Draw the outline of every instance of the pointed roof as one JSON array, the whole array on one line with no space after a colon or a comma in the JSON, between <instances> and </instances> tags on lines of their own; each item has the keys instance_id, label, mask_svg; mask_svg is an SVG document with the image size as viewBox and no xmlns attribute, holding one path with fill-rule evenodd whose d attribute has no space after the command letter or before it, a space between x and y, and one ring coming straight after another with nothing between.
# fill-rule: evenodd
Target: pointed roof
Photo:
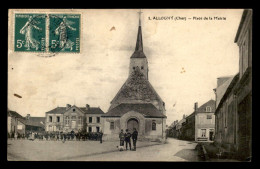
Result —
<instances>
[{"instance_id":1,"label":"pointed roof","mask_svg":"<svg viewBox=\"0 0 260 169\"><path fill-rule=\"evenodd\" d=\"M145 103L151 103L156 100L157 101L162 104L163 104L163 102L159 95L156 92L150 83L144 76L139 67L137 67L131 74L121 88L114 98L111 102L111 106L109 110L113 107L113 104L126 103L133 102L133 101Z\"/></svg>"},{"instance_id":2,"label":"pointed roof","mask_svg":"<svg viewBox=\"0 0 260 169\"><path fill-rule=\"evenodd\" d=\"M134 52L131 57L132 58L146 58L145 54L143 52L143 45L142 36L141 21L140 16L141 18L140 14L141 16L141 12L139 12L139 24L137 38L136 47Z\"/></svg>"},{"instance_id":3,"label":"pointed roof","mask_svg":"<svg viewBox=\"0 0 260 169\"><path fill-rule=\"evenodd\" d=\"M216 108L215 105L216 101L215 103L215 100L212 99L208 101L202 105L197 109L197 112L203 113L206 112L206 107L209 106L212 108L211 112L209 113L214 113Z\"/></svg>"}]
</instances>

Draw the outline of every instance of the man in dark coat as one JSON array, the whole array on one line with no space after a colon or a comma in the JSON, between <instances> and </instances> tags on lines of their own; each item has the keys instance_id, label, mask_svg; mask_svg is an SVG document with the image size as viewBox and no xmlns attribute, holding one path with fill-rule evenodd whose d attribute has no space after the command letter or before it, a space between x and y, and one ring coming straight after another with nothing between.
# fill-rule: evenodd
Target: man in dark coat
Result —
<instances>
[{"instance_id":1,"label":"man in dark coat","mask_svg":"<svg viewBox=\"0 0 260 169\"><path fill-rule=\"evenodd\" d=\"M133 151L136 151L136 145L138 134L137 130L135 129L137 128L134 128L134 132L132 134L133 145L134 147Z\"/></svg>"},{"instance_id":2,"label":"man in dark coat","mask_svg":"<svg viewBox=\"0 0 260 169\"><path fill-rule=\"evenodd\" d=\"M119 135L120 142L120 146L124 146L125 136L124 131L123 133L123 129L121 129L121 131Z\"/></svg>"},{"instance_id":3,"label":"man in dark coat","mask_svg":"<svg viewBox=\"0 0 260 169\"><path fill-rule=\"evenodd\" d=\"M129 129L126 129L125 138L126 146L126 150L128 150L128 143L131 151L131 142L130 137L131 139L131 133L127 130Z\"/></svg>"}]
</instances>

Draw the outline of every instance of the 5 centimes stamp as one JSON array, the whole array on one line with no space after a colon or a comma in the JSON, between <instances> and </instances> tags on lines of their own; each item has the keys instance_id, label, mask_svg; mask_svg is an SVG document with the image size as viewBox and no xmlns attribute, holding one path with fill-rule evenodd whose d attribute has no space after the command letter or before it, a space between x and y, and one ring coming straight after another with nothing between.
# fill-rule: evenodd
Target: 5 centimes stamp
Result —
<instances>
[{"instance_id":1,"label":"5 centimes stamp","mask_svg":"<svg viewBox=\"0 0 260 169\"><path fill-rule=\"evenodd\" d=\"M46 14L31 14L22 13L18 14L15 14L15 22L14 43L14 49L15 51L28 52L44 52L46 48L45 46L46 34L46 28L45 30L46 24Z\"/></svg>"},{"instance_id":2,"label":"5 centimes stamp","mask_svg":"<svg viewBox=\"0 0 260 169\"><path fill-rule=\"evenodd\" d=\"M75 53L79 53L80 51L80 23L81 15L79 14L49 14L49 52L62 52Z\"/></svg>"}]
</instances>

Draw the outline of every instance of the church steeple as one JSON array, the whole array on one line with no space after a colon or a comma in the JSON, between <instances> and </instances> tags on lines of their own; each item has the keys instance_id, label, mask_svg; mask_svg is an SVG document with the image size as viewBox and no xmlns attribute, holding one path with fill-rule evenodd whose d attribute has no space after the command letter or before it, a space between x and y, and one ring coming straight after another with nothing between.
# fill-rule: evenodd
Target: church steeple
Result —
<instances>
[{"instance_id":1,"label":"church steeple","mask_svg":"<svg viewBox=\"0 0 260 169\"><path fill-rule=\"evenodd\" d=\"M140 9L139 16L139 23L137 37L136 46L135 50L130 59L129 76L130 76L133 71L137 70L137 66L138 67L140 71L144 74L146 80L147 79L148 81L148 64L147 59L143 51L142 31L141 26L141 11Z\"/></svg>"},{"instance_id":2,"label":"church steeple","mask_svg":"<svg viewBox=\"0 0 260 169\"><path fill-rule=\"evenodd\" d=\"M139 21L138 32L137 36L136 47L134 52L132 56L130 57L133 58L146 58L145 54L143 52L143 45L142 36L141 21L141 12L142 14L141 9L139 13L138 11L139 15Z\"/></svg>"}]
</instances>

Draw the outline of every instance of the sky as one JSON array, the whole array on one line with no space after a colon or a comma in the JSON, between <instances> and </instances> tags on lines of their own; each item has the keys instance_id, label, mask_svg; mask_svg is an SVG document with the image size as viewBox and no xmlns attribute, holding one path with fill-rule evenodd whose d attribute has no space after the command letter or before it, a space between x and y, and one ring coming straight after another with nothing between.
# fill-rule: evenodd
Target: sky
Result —
<instances>
[{"instance_id":1,"label":"sky","mask_svg":"<svg viewBox=\"0 0 260 169\"><path fill-rule=\"evenodd\" d=\"M54 12L73 12L81 14L81 54L68 54L57 53L51 57L44 57L36 53L13 51L13 21L12 12L9 13L8 54L8 108L24 116L28 114L35 117L44 116L46 112L58 107L64 107L68 104L84 107L87 103L92 107L100 107L105 113L109 109L110 103L128 77L130 58L135 48L138 26L138 9L106 9L60 10ZM148 60L149 72L149 81L166 104L167 126L175 120L181 120L183 114L190 115L193 111L194 103L198 102L199 106L211 99L216 99L213 90L217 86L217 77L234 75L238 72L239 60L239 50L237 45L234 41L243 11L242 9L143 9L141 18L144 52ZM186 17L186 20L153 20L154 17L182 18ZM193 17L212 17L213 20L194 20ZM225 17L227 20L214 20L215 17ZM36 12L53 12L52 10L41 10ZM23 97L21 98L15 97L14 93ZM35 12L31 9L23 12ZM111 30L112 26L116 28Z\"/></svg>"}]
</instances>

